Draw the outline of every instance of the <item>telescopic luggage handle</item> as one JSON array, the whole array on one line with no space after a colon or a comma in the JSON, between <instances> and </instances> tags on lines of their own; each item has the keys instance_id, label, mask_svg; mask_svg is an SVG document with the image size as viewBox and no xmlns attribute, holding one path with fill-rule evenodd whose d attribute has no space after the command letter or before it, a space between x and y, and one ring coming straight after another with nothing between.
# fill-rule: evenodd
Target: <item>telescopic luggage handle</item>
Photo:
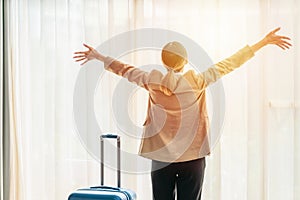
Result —
<instances>
[{"instance_id":1,"label":"telescopic luggage handle","mask_svg":"<svg viewBox=\"0 0 300 200\"><path fill-rule=\"evenodd\" d=\"M116 139L117 141L117 185L120 189L121 178L120 165L120 136L115 134L105 134L100 136L101 148L100 147L101 163L100 168L101 180L101 184L103 187L104 183L104 139Z\"/></svg>"}]
</instances>

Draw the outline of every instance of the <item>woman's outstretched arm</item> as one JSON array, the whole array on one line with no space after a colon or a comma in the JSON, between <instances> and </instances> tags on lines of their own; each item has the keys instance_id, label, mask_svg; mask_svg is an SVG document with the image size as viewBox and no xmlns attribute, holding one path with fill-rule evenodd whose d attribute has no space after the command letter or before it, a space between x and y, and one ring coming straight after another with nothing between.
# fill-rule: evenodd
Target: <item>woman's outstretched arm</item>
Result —
<instances>
[{"instance_id":1,"label":"woman's outstretched arm","mask_svg":"<svg viewBox=\"0 0 300 200\"><path fill-rule=\"evenodd\" d=\"M89 50L85 51L80 51L73 53L75 54L73 58L74 58L76 62L78 62L82 61L81 65L83 65L89 61L95 59L100 61L104 63L104 67L105 69L118 75L128 79L128 81L132 82L146 89L148 88L149 78L149 73L146 72L140 69L130 65L121 62L110 57L105 56L100 53L95 49L87 44L82 44Z\"/></svg>"},{"instance_id":2,"label":"woman's outstretched arm","mask_svg":"<svg viewBox=\"0 0 300 200\"><path fill-rule=\"evenodd\" d=\"M206 87L210 84L216 81L220 78L234 70L239 67L253 57L255 53L263 47L267 45L272 44L276 45L282 49L284 49L282 50L288 49L292 46L289 42L290 38L285 36L278 35L276 34L280 29L281 28L277 28L272 31L268 33L265 37L253 45L248 45L237 52L231 56L215 64L207 70L202 73L201 72L198 76L198 85L201 85L201 87Z\"/></svg>"}]
</instances>

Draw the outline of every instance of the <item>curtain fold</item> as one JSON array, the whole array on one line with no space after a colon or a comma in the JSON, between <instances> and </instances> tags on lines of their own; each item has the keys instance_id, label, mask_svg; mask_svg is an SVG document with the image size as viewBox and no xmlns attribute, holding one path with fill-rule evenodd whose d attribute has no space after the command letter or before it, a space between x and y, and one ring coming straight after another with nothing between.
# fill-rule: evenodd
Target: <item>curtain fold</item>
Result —
<instances>
[{"instance_id":1,"label":"curtain fold","mask_svg":"<svg viewBox=\"0 0 300 200\"><path fill-rule=\"evenodd\" d=\"M5 30L4 38L5 46L3 67L4 82L2 133L1 149L4 161L2 177L4 189L1 194L5 200L28 200L49 199L64 200L75 189L99 184L99 164L82 144L73 119L73 95L77 77L82 67L72 61L73 52L82 49L82 42L96 47L117 34L138 28L162 28L176 31L189 37L205 49L214 62L221 60L245 45L254 43L275 27L282 26L280 33L291 36L294 47L285 52L274 46L266 47L256 54L254 58L240 68L222 79L225 91L225 106L226 110L221 139L207 160L207 166L202 199L217 200L235 199L240 200L295 200L300 198L300 135L299 101L300 97L299 64L299 13L300 3L292 0L279 1L275 0L246 0L238 2L229 0L201 1L195 0L182 1L178 0L127 0L10 0L4 2ZM122 133L114 117L112 106L114 92L121 79L105 72L95 93L95 114L100 125L105 131ZM150 174L132 174L123 172L122 185L136 191L139 199L148 200L152 199ZM147 93L138 91L131 100L135 105L128 105L128 114L141 128L144 117ZM138 51L121 58L138 66L159 62L159 52ZM138 142L125 138L124 149L133 152L138 149ZM114 185L114 170L107 170L108 184ZM215 115L212 102L208 94L208 101L211 115ZM88 80L81 87L88 88ZM122 93L116 96L122 100Z\"/></svg>"},{"instance_id":2,"label":"curtain fold","mask_svg":"<svg viewBox=\"0 0 300 200\"><path fill-rule=\"evenodd\" d=\"M7 102L5 104L5 118L6 120L5 125L6 127L5 134L7 138L7 142L5 145L5 150L7 151L8 159L6 160L8 168L6 172L8 177L7 176L5 180L7 188L5 188L8 193L5 198L11 200L21 199L23 195L23 184L24 184L22 175L23 171L22 164L21 147L21 143L22 139L20 133L20 127L17 121L17 114L18 108L17 102L18 96L18 92L17 90L19 82L16 77L18 76L18 72L16 68L19 62L19 57L17 57L18 54L19 40L16 40L17 30L19 30L18 21L16 18L12 17L15 14L11 11L15 9L18 10L19 6L15 0L15 2L11 1L12 2L6 2L5 7L5 50L4 48L5 56L5 61L4 65L5 69L5 97Z\"/></svg>"},{"instance_id":3,"label":"curtain fold","mask_svg":"<svg viewBox=\"0 0 300 200\"><path fill-rule=\"evenodd\" d=\"M4 87L4 77L3 73L4 63L3 57L4 43L3 37L4 27L4 16L3 1L1 1L0 4L0 42L1 46L0 59L0 94L1 92L0 99L0 111L1 115L0 126L0 200L3 200L4 193L3 195L4 189L3 185L4 183L4 179L3 174L4 176L4 171L3 166L4 162L4 129L3 125L4 119L3 101L4 93L3 89Z\"/></svg>"},{"instance_id":4,"label":"curtain fold","mask_svg":"<svg viewBox=\"0 0 300 200\"><path fill-rule=\"evenodd\" d=\"M1 199L5 200L10 198L11 194L10 185L11 172L11 168L10 161L12 157L10 148L11 147L10 140L11 136L10 135L10 102L11 96L9 95L10 89L10 83L8 61L8 41L7 43L8 34L7 30L8 24L8 20L7 13L8 15L7 5L7 1L2 1L1 4L1 90L1 148Z\"/></svg>"}]
</instances>

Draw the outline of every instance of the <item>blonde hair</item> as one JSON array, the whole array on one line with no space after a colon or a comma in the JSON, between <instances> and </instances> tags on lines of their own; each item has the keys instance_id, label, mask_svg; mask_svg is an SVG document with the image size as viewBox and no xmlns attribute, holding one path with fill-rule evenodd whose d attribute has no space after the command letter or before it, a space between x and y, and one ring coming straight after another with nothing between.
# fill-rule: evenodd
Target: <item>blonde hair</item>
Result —
<instances>
[{"instance_id":1,"label":"blonde hair","mask_svg":"<svg viewBox=\"0 0 300 200\"><path fill-rule=\"evenodd\" d=\"M161 55L162 59L162 61L167 69L168 69L168 73L163 77L160 89L165 95L170 96L174 93L173 92L177 85L177 78L174 73L174 72L178 72L182 71L184 66L187 62L187 52L183 45L178 42L174 41L168 43L163 47Z\"/></svg>"},{"instance_id":2,"label":"blonde hair","mask_svg":"<svg viewBox=\"0 0 300 200\"><path fill-rule=\"evenodd\" d=\"M175 41L167 43L164 47L163 46L161 57L162 57L162 61L169 70L173 70L176 72L182 71L182 70L184 66L187 62L187 52L183 45L178 42Z\"/></svg>"}]
</instances>

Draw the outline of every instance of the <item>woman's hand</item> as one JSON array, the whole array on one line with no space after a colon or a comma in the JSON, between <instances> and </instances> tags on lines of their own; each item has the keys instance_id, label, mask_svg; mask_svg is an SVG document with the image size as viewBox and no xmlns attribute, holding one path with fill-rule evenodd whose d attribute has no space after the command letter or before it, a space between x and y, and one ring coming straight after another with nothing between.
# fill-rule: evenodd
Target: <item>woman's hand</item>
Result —
<instances>
[{"instance_id":1,"label":"woman's hand","mask_svg":"<svg viewBox=\"0 0 300 200\"><path fill-rule=\"evenodd\" d=\"M90 46L86 45L88 44L82 44L87 48L89 49L86 51L81 51L73 53L76 55L72 58L77 59L75 60L76 62L83 61L85 62L81 63L81 65L83 65L89 61L95 59L97 59L101 61L104 61L105 56L104 56L101 54L96 50Z\"/></svg>"},{"instance_id":2,"label":"woman's hand","mask_svg":"<svg viewBox=\"0 0 300 200\"><path fill-rule=\"evenodd\" d=\"M288 37L284 36L276 35L276 31L277 32L281 29L279 28L281 27L277 28L266 35L264 39L267 44L274 44L278 46L283 49L283 50L288 49L292 46L288 41L288 40L292 40Z\"/></svg>"},{"instance_id":3,"label":"woman's hand","mask_svg":"<svg viewBox=\"0 0 300 200\"><path fill-rule=\"evenodd\" d=\"M282 49L284 50L289 49L292 45L287 41L292 40L288 37L275 34L280 30L280 28L276 28L276 29L267 34L264 38L257 43L252 46L251 47L254 52L258 51L258 50L264 46L269 45L267 44L272 44L276 45Z\"/></svg>"}]
</instances>

